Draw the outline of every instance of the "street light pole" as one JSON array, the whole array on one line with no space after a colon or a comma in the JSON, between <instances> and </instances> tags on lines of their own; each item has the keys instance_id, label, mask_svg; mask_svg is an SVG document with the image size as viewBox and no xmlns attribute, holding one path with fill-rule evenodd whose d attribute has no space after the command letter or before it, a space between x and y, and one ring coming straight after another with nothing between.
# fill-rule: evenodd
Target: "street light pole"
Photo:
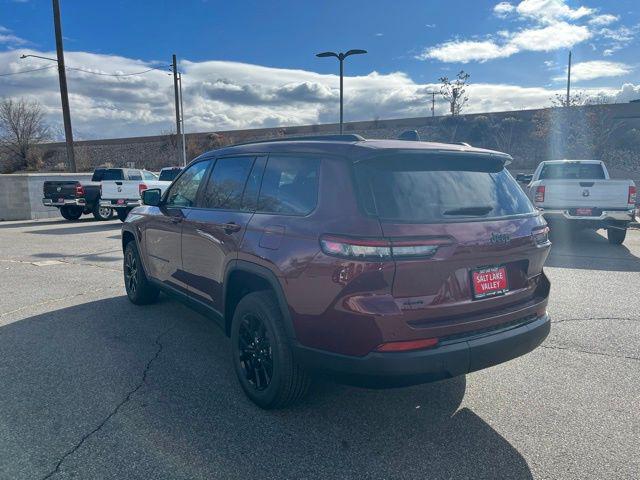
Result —
<instances>
[{"instance_id":1,"label":"street light pole","mask_svg":"<svg viewBox=\"0 0 640 480\"><path fill-rule=\"evenodd\" d=\"M571 72L571 65L572 53L570 50L568 60L567 81L566 103L566 107L570 107L570 94Z\"/></svg>"},{"instance_id":2,"label":"street light pole","mask_svg":"<svg viewBox=\"0 0 640 480\"><path fill-rule=\"evenodd\" d=\"M73 137L69 105L65 66L60 15L59 0L52 0L54 20L55 34L59 80L65 135L68 168L70 172L76 172L76 167L73 143Z\"/></svg>"},{"instance_id":3,"label":"street light pole","mask_svg":"<svg viewBox=\"0 0 640 480\"><path fill-rule=\"evenodd\" d=\"M181 142L181 135L180 112L180 108L178 86L177 63L176 55L174 53L172 56L172 63L174 86L175 107L176 123L176 132L178 141ZM177 153L179 158L180 156L179 149Z\"/></svg>"},{"instance_id":4,"label":"street light pole","mask_svg":"<svg viewBox=\"0 0 640 480\"><path fill-rule=\"evenodd\" d=\"M430 116L434 117L435 115L435 95L440 92L430 91L432 92L425 92L428 94L432 96L431 104L431 111L432 115Z\"/></svg>"},{"instance_id":5,"label":"street light pole","mask_svg":"<svg viewBox=\"0 0 640 480\"><path fill-rule=\"evenodd\" d=\"M317 57L336 57L339 61L340 85L340 134L344 133L343 132L343 72L344 70L343 65L344 61L349 55L364 54L368 51L359 49L354 49L346 52L347 53L324 52L316 54Z\"/></svg>"}]
</instances>

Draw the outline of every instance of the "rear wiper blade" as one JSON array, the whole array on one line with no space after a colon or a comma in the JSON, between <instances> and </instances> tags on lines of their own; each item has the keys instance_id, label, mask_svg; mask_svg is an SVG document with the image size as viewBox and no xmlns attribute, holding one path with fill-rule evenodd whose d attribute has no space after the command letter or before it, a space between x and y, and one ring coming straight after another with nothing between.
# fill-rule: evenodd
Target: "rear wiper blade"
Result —
<instances>
[{"instance_id":1,"label":"rear wiper blade","mask_svg":"<svg viewBox=\"0 0 640 480\"><path fill-rule=\"evenodd\" d=\"M484 215L488 213L493 210L493 206L471 206L467 207L463 207L455 209L447 210L443 212L443 215L459 215L480 216Z\"/></svg>"}]
</instances>

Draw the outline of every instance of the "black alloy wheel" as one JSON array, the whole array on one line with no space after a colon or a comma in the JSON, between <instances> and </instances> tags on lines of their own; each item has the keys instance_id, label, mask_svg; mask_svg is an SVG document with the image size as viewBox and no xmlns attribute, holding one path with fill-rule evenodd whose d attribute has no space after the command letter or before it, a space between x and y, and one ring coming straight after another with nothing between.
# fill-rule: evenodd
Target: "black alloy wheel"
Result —
<instances>
[{"instance_id":1,"label":"black alloy wheel","mask_svg":"<svg viewBox=\"0 0 640 480\"><path fill-rule=\"evenodd\" d=\"M273 357L269 333L261 319L250 313L243 315L239 329L238 342L237 348L242 370L248 383L254 387L257 391L264 391L269 385L273 377Z\"/></svg>"}]
</instances>

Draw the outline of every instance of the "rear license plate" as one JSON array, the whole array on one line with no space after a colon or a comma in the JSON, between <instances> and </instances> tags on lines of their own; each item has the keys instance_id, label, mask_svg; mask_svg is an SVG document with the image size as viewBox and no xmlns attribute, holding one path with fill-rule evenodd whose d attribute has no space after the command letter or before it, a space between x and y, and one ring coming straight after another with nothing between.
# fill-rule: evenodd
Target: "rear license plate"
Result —
<instances>
[{"instance_id":1,"label":"rear license plate","mask_svg":"<svg viewBox=\"0 0 640 480\"><path fill-rule=\"evenodd\" d=\"M118 205L123 205L125 202L125 200L123 199L118 199L117 202Z\"/></svg>"},{"instance_id":2,"label":"rear license plate","mask_svg":"<svg viewBox=\"0 0 640 480\"><path fill-rule=\"evenodd\" d=\"M506 267L502 266L493 266L471 271L472 278L473 294L474 299L479 299L506 293L509 290L507 276Z\"/></svg>"},{"instance_id":3,"label":"rear license plate","mask_svg":"<svg viewBox=\"0 0 640 480\"><path fill-rule=\"evenodd\" d=\"M591 208L577 208L575 211L576 216L593 216L593 209Z\"/></svg>"},{"instance_id":4,"label":"rear license plate","mask_svg":"<svg viewBox=\"0 0 640 480\"><path fill-rule=\"evenodd\" d=\"M64 203L64 198L58 198L58 203Z\"/></svg>"}]
</instances>

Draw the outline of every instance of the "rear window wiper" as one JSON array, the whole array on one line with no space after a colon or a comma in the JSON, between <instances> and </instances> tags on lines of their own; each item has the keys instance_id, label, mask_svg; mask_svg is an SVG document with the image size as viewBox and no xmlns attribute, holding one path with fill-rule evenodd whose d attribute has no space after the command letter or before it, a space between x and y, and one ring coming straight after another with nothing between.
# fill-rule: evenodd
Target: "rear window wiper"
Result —
<instances>
[{"instance_id":1,"label":"rear window wiper","mask_svg":"<svg viewBox=\"0 0 640 480\"><path fill-rule=\"evenodd\" d=\"M480 216L484 215L488 213L493 210L493 206L471 206L467 207L462 207L460 208L447 210L443 212L443 215L459 215Z\"/></svg>"}]
</instances>

